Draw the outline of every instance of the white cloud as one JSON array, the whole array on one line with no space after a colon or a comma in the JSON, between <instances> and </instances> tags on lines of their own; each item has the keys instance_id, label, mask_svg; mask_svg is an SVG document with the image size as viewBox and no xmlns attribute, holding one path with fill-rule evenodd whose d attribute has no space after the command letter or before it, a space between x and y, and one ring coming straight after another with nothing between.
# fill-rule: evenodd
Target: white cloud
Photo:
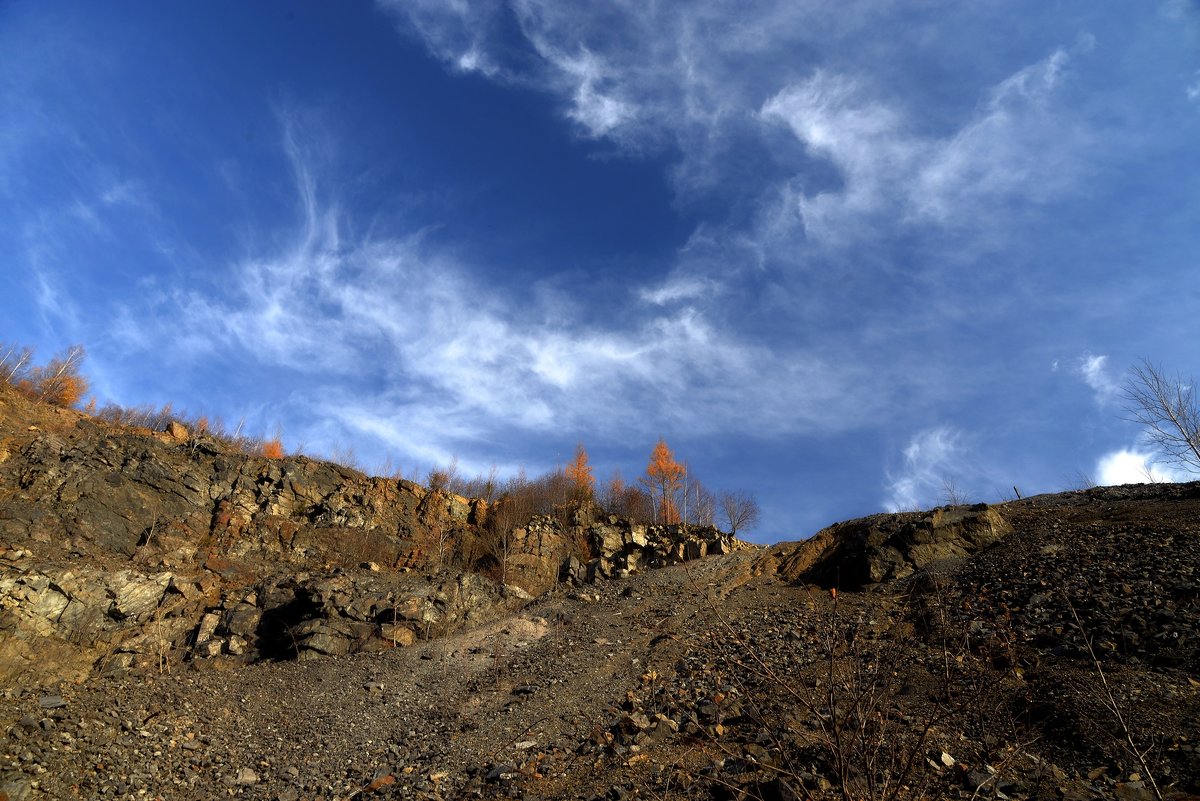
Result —
<instances>
[{"instance_id":1,"label":"white cloud","mask_svg":"<svg viewBox=\"0 0 1200 801\"><path fill-rule=\"evenodd\" d=\"M910 213L939 222L959 221L979 213L979 202L997 198L1018 198L1037 201L1056 195L1077 178L1079 150L1087 138L1054 103L1054 97L1070 57L1064 50L1057 50L1044 60L1016 72L993 89L979 113L950 139L929 143L915 174L917 179L909 199Z\"/></svg>"},{"instance_id":2,"label":"white cloud","mask_svg":"<svg viewBox=\"0 0 1200 801\"><path fill-rule=\"evenodd\" d=\"M606 154L666 156L677 208L696 224L689 243L631 293L662 315L694 309L719 330L745 331L748 341L759 341L752 319L788 320L844 333L834 341L804 348L826 365L843 359L866 372L873 365L903 382L932 384L919 374L930 367L908 352L906 375L881 362L875 350L885 330L893 355L899 342L922 338L918 329L963 315L962 283L951 278L977 251L997 251L1022 241L1014 222L1039 204L1057 200L1080 188L1096 150L1072 91L1094 40L1070 30L1077 42L996 73L1004 57L987 57L988 71L971 72L979 64L953 47L970 77L950 76L939 49L897 27L907 12L891 0L803 1L759 0L743 3L648 4L628 0L602 5L564 4L542 0L438 3L379 0L403 29L454 70L468 65L500 83L547 92L582 137L599 141ZM900 321L879 287L924 288L919 300L939 313ZM994 8L949 13L946 24L931 23L930 38L949 42L958 23L972 28ZM904 81L917 68L943 71L955 97ZM920 257L896 263L884 244L897 238L930 248ZM998 317L1013 293L999 293L986 313ZM843 311L852 306L860 326L848 332ZM904 391L881 385L881 398ZM880 47L880 29L890 32Z\"/></svg>"},{"instance_id":3,"label":"white cloud","mask_svg":"<svg viewBox=\"0 0 1200 801\"><path fill-rule=\"evenodd\" d=\"M1111 486L1131 484L1173 482L1192 480L1187 475L1175 469L1158 464L1157 454L1124 448L1104 455L1097 461L1096 468L1097 483L1102 486Z\"/></svg>"},{"instance_id":4,"label":"white cloud","mask_svg":"<svg viewBox=\"0 0 1200 801\"><path fill-rule=\"evenodd\" d=\"M811 239L837 239L842 217L873 213L886 203L892 187L913 162L915 143L902 133L903 123L898 111L866 97L860 82L818 70L807 80L782 91L763 105L761 113L764 120L783 122L814 156L830 159L841 171L844 183L841 188L811 193L798 180L784 193L796 206L806 232Z\"/></svg>"},{"instance_id":5,"label":"white cloud","mask_svg":"<svg viewBox=\"0 0 1200 801\"><path fill-rule=\"evenodd\" d=\"M539 0L437 3L382 0L406 31L415 32L431 51L450 64L477 69L500 81L532 86L557 96L586 136L609 140L630 151L667 150L680 154L672 174L676 190L685 196L719 192L727 199L743 192L764 209L757 234L777 244L777 256L796 248L787 227L797 225L810 240L840 244L876 235L879 224L938 225L981 229L1000 225L1005 204L1041 203L1077 186L1089 153L1090 135L1058 98L1073 54L1062 48L1017 70L993 86L981 88L977 104L939 134L923 129L931 99L894 91L893 74L919 47L896 43L896 57L873 45L880 27L893 29L903 11L888 0L837 3L764 0L734 7L719 3L680 5L625 2L590 8ZM758 175L747 173L747 156L765 148L784 169ZM788 144L769 130L782 123L804 149L807 159L797 164ZM1095 36L1079 34L1071 52L1082 55L1095 46ZM498 34L506 20L518 23L520 42ZM847 70L846 52L855 52L854 73Z\"/></svg>"},{"instance_id":6,"label":"white cloud","mask_svg":"<svg viewBox=\"0 0 1200 801\"><path fill-rule=\"evenodd\" d=\"M534 42L539 54L555 67L566 80L567 90L572 96L572 109L567 113L569 117L583 126L592 137L597 138L603 136L634 117L636 112L632 105L604 92L600 87L605 84L609 72L600 59L585 48L573 56L566 55L539 38L534 38Z\"/></svg>"},{"instance_id":7,"label":"white cloud","mask_svg":"<svg viewBox=\"0 0 1200 801\"><path fill-rule=\"evenodd\" d=\"M477 71L492 78L500 73L500 67L491 57L488 43L492 22L498 14L504 13L504 2L496 0L377 0L379 5L404 16L416 35L441 59L463 71Z\"/></svg>"},{"instance_id":8,"label":"white cloud","mask_svg":"<svg viewBox=\"0 0 1200 801\"><path fill-rule=\"evenodd\" d=\"M776 94L761 107L762 119L784 123L812 155L826 158L840 170L842 186L811 192L800 179L793 180L783 195L784 205L793 204L808 238L834 242L861 235L864 222L880 212L898 213L905 222L984 226L987 216L981 209L1009 199L1043 200L1060 192L1074 181L1082 135L1066 122L1051 101L1069 57L1060 49L1043 61L1020 70L993 88L979 111L951 136L939 139L917 135L902 110L862 80L817 69L811 77Z\"/></svg>"},{"instance_id":9,"label":"white cloud","mask_svg":"<svg viewBox=\"0 0 1200 801\"><path fill-rule=\"evenodd\" d=\"M835 7L827 3L763 0L731 6L722 3L650 4L628 0L602 5L573 5L544 0L453 2L378 0L396 18L402 31L416 34L431 52L455 68L478 70L499 81L530 86L555 94L568 105L567 116L579 122L588 136L609 138L635 149L682 144L688 171L707 169L700 151L722 138L721 128L747 118L780 85L777 70L800 52L826 46L892 6L890 0L846 0ZM515 20L522 41L513 42L509 28Z\"/></svg>"},{"instance_id":10,"label":"white cloud","mask_svg":"<svg viewBox=\"0 0 1200 801\"><path fill-rule=\"evenodd\" d=\"M660 306L709 297L721 291L719 285L711 279L688 275L677 275L655 287L642 287L637 290L638 297L645 302Z\"/></svg>"},{"instance_id":11,"label":"white cloud","mask_svg":"<svg viewBox=\"0 0 1200 801\"><path fill-rule=\"evenodd\" d=\"M899 469L887 475L885 507L889 512L925 508L940 501L946 490L946 482L960 482L969 471L966 461L967 452L963 432L950 426L937 426L920 431L912 437L903 452L903 462Z\"/></svg>"},{"instance_id":12,"label":"white cloud","mask_svg":"<svg viewBox=\"0 0 1200 801\"><path fill-rule=\"evenodd\" d=\"M1097 403L1106 404L1112 401L1120 391L1120 385L1109 373L1107 365L1109 358L1105 355L1089 355L1080 358L1077 362L1076 372L1094 392Z\"/></svg>"}]
</instances>

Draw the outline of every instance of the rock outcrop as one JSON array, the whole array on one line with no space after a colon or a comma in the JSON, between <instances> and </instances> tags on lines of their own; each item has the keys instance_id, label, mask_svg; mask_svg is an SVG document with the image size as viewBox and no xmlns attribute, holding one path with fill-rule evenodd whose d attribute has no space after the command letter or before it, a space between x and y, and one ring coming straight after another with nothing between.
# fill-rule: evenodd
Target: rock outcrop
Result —
<instances>
[{"instance_id":1,"label":"rock outcrop","mask_svg":"<svg viewBox=\"0 0 1200 801\"><path fill-rule=\"evenodd\" d=\"M973 506L943 507L930 512L878 515L837 524L823 530L806 542L790 544L772 555L778 572L787 579L830 588L857 589L867 585L905 577L944 560L963 558L995 544L1012 532L1011 527L994 507L979 503Z\"/></svg>"},{"instance_id":2,"label":"rock outcrop","mask_svg":"<svg viewBox=\"0 0 1200 801\"><path fill-rule=\"evenodd\" d=\"M752 546L710 526L654 525L648 526L611 516L586 528L582 533L589 545L592 557L585 562L573 555L562 563L559 573L560 581L574 583L592 583L602 579L623 578L640 570L659 568L713 555L726 554Z\"/></svg>"},{"instance_id":3,"label":"rock outcrop","mask_svg":"<svg viewBox=\"0 0 1200 801\"><path fill-rule=\"evenodd\" d=\"M210 572L179 573L46 568L0 578L0 632L0 682L36 676L45 681L78 679L97 668L103 673L141 667L166 671L179 661L204 660L245 663L266 659L298 659L379 651L446 634L464 626L489 621L523 604L530 596L469 572L447 573L432 577L361 570L270 577L248 586L230 586Z\"/></svg>"},{"instance_id":4,"label":"rock outcrop","mask_svg":"<svg viewBox=\"0 0 1200 801\"><path fill-rule=\"evenodd\" d=\"M562 581L594 581L746 547L715 529L640 526L611 516L598 521L591 506L535 517L525 526L498 532L487 503L302 457L271 459L241 453L175 422L161 432L104 424L77 412L34 404L0 386L0 680L43 682L127 669L168 669L180 662L219 664L342 655L405 646L504 614Z\"/></svg>"}]
</instances>

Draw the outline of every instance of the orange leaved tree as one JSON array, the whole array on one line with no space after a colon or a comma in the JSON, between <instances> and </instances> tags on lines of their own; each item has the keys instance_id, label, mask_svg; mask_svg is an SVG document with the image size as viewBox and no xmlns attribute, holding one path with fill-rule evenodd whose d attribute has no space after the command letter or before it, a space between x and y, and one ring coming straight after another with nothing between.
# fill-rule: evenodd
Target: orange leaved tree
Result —
<instances>
[{"instance_id":1,"label":"orange leaved tree","mask_svg":"<svg viewBox=\"0 0 1200 801\"><path fill-rule=\"evenodd\" d=\"M588 455L582 441L577 446L574 458L565 468L565 474L570 484L573 500L580 501L590 500L594 496L595 486L595 481L592 469L588 461Z\"/></svg>"},{"instance_id":2,"label":"orange leaved tree","mask_svg":"<svg viewBox=\"0 0 1200 801\"><path fill-rule=\"evenodd\" d=\"M73 345L61 354L55 356L46 365L34 367L26 372L24 378L17 383L18 389L27 395L43 402L65 407L72 407L81 401L88 389L88 382L80 373L85 351L83 345Z\"/></svg>"},{"instance_id":3,"label":"orange leaved tree","mask_svg":"<svg viewBox=\"0 0 1200 801\"><path fill-rule=\"evenodd\" d=\"M677 503L677 498L683 486L685 467L677 461L664 439L660 438L652 451L643 482L649 490L655 509L656 522L669 524L680 523L680 518Z\"/></svg>"}]
</instances>

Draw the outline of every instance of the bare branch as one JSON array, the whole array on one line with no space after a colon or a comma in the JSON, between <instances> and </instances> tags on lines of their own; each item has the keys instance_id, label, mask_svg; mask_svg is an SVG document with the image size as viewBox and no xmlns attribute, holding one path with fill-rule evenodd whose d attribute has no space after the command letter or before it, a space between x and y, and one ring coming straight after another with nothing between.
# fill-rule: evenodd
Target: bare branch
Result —
<instances>
[{"instance_id":1,"label":"bare branch","mask_svg":"<svg viewBox=\"0 0 1200 801\"><path fill-rule=\"evenodd\" d=\"M1169 378L1160 366L1144 359L1138 364L1133 366L1123 392L1125 419L1143 426L1149 441L1154 443L1168 461L1192 473L1200 473L1200 406L1197 405L1193 381L1179 376Z\"/></svg>"},{"instance_id":2,"label":"bare branch","mask_svg":"<svg viewBox=\"0 0 1200 801\"><path fill-rule=\"evenodd\" d=\"M720 502L721 510L730 528L730 533L736 536L739 530L753 527L758 522L760 513L758 504L753 494L742 491L732 492L726 491L721 493Z\"/></svg>"}]
</instances>

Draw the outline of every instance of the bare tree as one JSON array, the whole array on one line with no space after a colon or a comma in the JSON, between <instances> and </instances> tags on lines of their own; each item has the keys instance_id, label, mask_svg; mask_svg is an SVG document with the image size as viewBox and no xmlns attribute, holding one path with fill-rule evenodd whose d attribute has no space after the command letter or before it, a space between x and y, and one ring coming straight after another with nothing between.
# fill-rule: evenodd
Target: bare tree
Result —
<instances>
[{"instance_id":1,"label":"bare tree","mask_svg":"<svg viewBox=\"0 0 1200 801\"><path fill-rule=\"evenodd\" d=\"M1098 485L1090 473L1078 468L1073 474L1067 476L1064 480L1067 490L1086 490L1094 488Z\"/></svg>"},{"instance_id":2,"label":"bare tree","mask_svg":"<svg viewBox=\"0 0 1200 801\"><path fill-rule=\"evenodd\" d=\"M736 535L739 530L753 527L758 522L760 512L758 504L753 494L742 491L733 492L723 491L720 497L720 504L721 510L729 526L731 534Z\"/></svg>"},{"instance_id":3,"label":"bare tree","mask_svg":"<svg viewBox=\"0 0 1200 801\"><path fill-rule=\"evenodd\" d=\"M1130 369L1130 376L1123 388L1125 419L1138 423L1145 428L1148 439L1156 445L1167 461L1175 464L1192 473L1200 473L1200 408L1197 404L1194 381L1177 376L1169 378L1161 367L1145 359Z\"/></svg>"},{"instance_id":4,"label":"bare tree","mask_svg":"<svg viewBox=\"0 0 1200 801\"><path fill-rule=\"evenodd\" d=\"M427 474L426 483L431 491L440 491L455 492L455 486L460 480L458 472L458 461L457 456L453 456L449 464L444 467L434 465Z\"/></svg>"},{"instance_id":5,"label":"bare tree","mask_svg":"<svg viewBox=\"0 0 1200 801\"><path fill-rule=\"evenodd\" d=\"M942 480L942 492L941 499L943 503L948 506L958 506L970 503L969 497L953 476L945 475Z\"/></svg>"},{"instance_id":6,"label":"bare tree","mask_svg":"<svg viewBox=\"0 0 1200 801\"><path fill-rule=\"evenodd\" d=\"M32 348L0 343L0 381L7 383L16 384L32 359L33 353Z\"/></svg>"},{"instance_id":7,"label":"bare tree","mask_svg":"<svg viewBox=\"0 0 1200 801\"><path fill-rule=\"evenodd\" d=\"M691 498L689 505L689 514L690 522L700 526L714 526L715 522L717 499L711 492L698 481L693 481L688 491Z\"/></svg>"},{"instance_id":8,"label":"bare tree","mask_svg":"<svg viewBox=\"0 0 1200 801\"><path fill-rule=\"evenodd\" d=\"M509 560L517 543L517 529L526 525L537 513L538 496L544 489L542 481L529 481L522 468L517 475L506 481L501 495L489 515L484 533L484 549L495 563L501 584L508 584Z\"/></svg>"}]
</instances>

